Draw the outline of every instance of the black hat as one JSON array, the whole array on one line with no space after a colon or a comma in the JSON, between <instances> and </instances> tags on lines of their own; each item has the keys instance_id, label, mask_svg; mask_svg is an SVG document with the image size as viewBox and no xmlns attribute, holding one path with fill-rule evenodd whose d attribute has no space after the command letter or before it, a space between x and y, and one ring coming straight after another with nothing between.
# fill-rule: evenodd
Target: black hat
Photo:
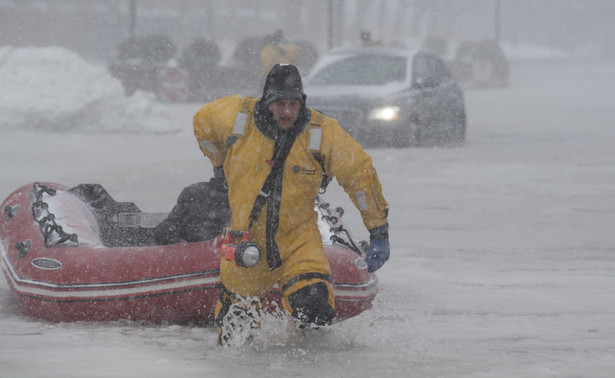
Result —
<instances>
[{"instance_id":1,"label":"black hat","mask_svg":"<svg viewBox=\"0 0 615 378\"><path fill-rule=\"evenodd\" d=\"M266 105L282 100L298 100L305 103L306 96L303 91L302 81L298 70L296 66L289 64L276 64L269 72L265 83L262 98Z\"/></svg>"}]
</instances>

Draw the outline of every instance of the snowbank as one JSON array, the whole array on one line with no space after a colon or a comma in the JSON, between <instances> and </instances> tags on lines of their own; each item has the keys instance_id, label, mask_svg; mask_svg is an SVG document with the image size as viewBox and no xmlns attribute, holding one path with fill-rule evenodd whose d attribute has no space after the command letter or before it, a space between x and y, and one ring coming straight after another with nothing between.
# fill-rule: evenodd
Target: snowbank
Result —
<instances>
[{"instance_id":1,"label":"snowbank","mask_svg":"<svg viewBox=\"0 0 615 378\"><path fill-rule=\"evenodd\" d=\"M564 60L572 58L570 54L558 49L543 46L527 44L514 44L506 42L502 42L501 45L505 55L510 61L527 62L550 61Z\"/></svg>"},{"instance_id":2,"label":"snowbank","mask_svg":"<svg viewBox=\"0 0 615 378\"><path fill-rule=\"evenodd\" d=\"M121 83L110 75L105 67L95 66L85 61L75 53L58 47L34 48L16 48L10 47L0 47L0 127L3 131L12 130L47 131L93 133L119 132L126 133L154 132L159 133L179 131L179 127L172 124L170 115L156 103L154 96L143 92L138 92L130 97L126 97Z\"/></svg>"}]
</instances>

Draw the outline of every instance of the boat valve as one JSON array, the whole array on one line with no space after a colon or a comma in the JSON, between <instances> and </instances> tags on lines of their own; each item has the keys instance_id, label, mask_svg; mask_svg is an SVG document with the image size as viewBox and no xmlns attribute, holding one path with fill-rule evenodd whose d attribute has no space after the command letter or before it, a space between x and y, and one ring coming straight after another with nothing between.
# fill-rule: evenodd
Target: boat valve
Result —
<instances>
[{"instance_id":1,"label":"boat valve","mask_svg":"<svg viewBox=\"0 0 615 378\"><path fill-rule=\"evenodd\" d=\"M19 205L14 206L6 205L3 210L6 214L6 221L8 221L13 218L16 214L20 207Z\"/></svg>"}]
</instances>

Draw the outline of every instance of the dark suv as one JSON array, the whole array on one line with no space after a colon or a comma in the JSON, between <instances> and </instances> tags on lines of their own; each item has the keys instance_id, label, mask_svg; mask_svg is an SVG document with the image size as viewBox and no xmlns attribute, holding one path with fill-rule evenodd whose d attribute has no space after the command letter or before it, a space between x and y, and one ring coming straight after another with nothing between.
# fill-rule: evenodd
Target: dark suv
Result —
<instances>
[{"instance_id":1,"label":"dark suv","mask_svg":"<svg viewBox=\"0 0 615 378\"><path fill-rule=\"evenodd\" d=\"M407 146L412 145L431 146L464 143L466 131L466 119L463 92L442 60L438 56L425 52L413 52L405 49L380 47L358 48L333 50L319 60L306 79L306 92L308 105L339 121L341 126L365 146Z\"/></svg>"}]
</instances>

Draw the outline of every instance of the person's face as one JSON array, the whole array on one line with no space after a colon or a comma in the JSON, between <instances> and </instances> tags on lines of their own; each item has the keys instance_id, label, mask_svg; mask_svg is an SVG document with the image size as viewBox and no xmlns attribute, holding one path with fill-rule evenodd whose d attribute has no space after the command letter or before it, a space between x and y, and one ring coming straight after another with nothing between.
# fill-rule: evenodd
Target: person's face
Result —
<instances>
[{"instance_id":1,"label":"person's face","mask_svg":"<svg viewBox=\"0 0 615 378\"><path fill-rule=\"evenodd\" d=\"M273 114L274 120L275 120L279 128L285 131L292 127L298 117L299 113L301 109L301 102L297 100L282 100L271 103L268 107Z\"/></svg>"}]
</instances>

